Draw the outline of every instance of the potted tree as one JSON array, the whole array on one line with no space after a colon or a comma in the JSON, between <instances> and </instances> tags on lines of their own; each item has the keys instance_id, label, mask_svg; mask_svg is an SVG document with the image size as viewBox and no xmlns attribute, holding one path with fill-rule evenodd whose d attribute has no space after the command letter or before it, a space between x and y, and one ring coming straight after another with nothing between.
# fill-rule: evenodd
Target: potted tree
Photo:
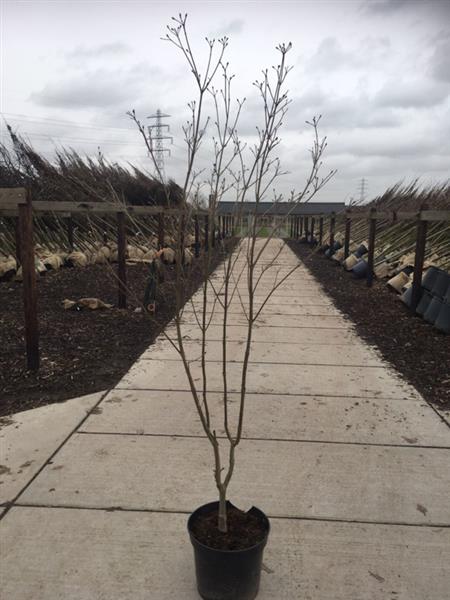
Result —
<instances>
[{"instance_id":1,"label":"potted tree","mask_svg":"<svg viewBox=\"0 0 450 600\"><path fill-rule=\"evenodd\" d=\"M312 129L311 168L299 193L292 191L283 221L278 221L269 231L260 221L262 203L271 194L273 206L285 199L273 189L277 181L283 174L277 152L280 142L279 133L290 102L285 87L290 68L285 61L292 44L277 45L278 65L262 72L262 79L254 83L260 99L261 126L256 128L256 142L248 147L239 136L239 122L245 107L245 100L232 102L232 76L225 58L229 38L206 40L207 51L203 67L193 50L187 27L187 15L180 14L168 28L165 39L179 50L186 62L195 82L197 98L189 104L190 117L183 129L187 150L187 159L182 188L183 202L175 233L177 306L172 336L169 329L165 333L181 359L201 426L213 456L217 499L194 510L188 521L188 530L194 549L198 591L204 600L251 600L258 594L263 552L270 530L268 517L257 507L243 512L229 502L227 492L234 471L238 447L243 437L246 402L246 386L254 326L269 299L300 265L281 273L277 266L277 260L283 250L283 243L273 242L284 229L289 216L299 203L310 199L333 177L333 170L323 177L319 173L327 140L318 136L319 117L308 122ZM192 201L204 185L208 189L209 246L214 243L219 201L230 198L234 208L234 225L241 223L247 201L252 200L252 213L245 212L248 223L245 233L232 253L225 254L222 268L215 278L210 277L210 253L202 252L204 280L199 297L191 299L191 307L200 332L199 359L192 360L184 339L184 289L189 267L183 263L185 240L196 204ZM242 361L240 365L238 402L230 405L227 331L231 304L240 306L246 322ZM219 407L208 391L208 384L211 374L207 360L208 328L213 321L221 326L221 371L222 391ZM137 125L155 165L156 174L161 178L151 137L132 110L129 115ZM196 168L205 144L211 158L208 170ZM263 226L266 237L260 237ZM214 118L206 116L210 109ZM208 139L209 128L214 131Z\"/></svg>"}]
</instances>

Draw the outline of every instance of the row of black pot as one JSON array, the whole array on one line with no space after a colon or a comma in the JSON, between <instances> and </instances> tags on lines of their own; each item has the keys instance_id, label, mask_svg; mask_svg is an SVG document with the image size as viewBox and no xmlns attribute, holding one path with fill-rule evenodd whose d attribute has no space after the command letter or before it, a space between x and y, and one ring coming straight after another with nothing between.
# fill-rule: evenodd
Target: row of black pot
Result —
<instances>
[{"instance_id":1,"label":"row of black pot","mask_svg":"<svg viewBox=\"0 0 450 600\"><path fill-rule=\"evenodd\" d=\"M426 272L423 278L421 290L420 299L415 312L422 317L428 322L441 331L445 333L450 333L450 274L436 267L430 267ZM402 300L407 306L411 307L412 299L412 286L402 294Z\"/></svg>"},{"instance_id":2,"label":"row of black pot","mask_svg":"<svg viewBox=\"0 0 450 600\"><path fill-rule=\"evenodd\" d=\"M422 283L421 296L416 312L428 322L444 333L450 333L450 274L436 267L430 267L425 273ZM353 276L358 279L367 277L368 263L363 257L368 251L366 244L361 244L357 250L353 253L359 260L351 269ZM325 256L331 259L338 250L342 248L342 243L339 241L335 241L332 246L324 246ZM412 286L402 294L402 300L407 306L411 307L412 299ZM413 271L413 267L407 266L403 270L408 276Z\"/></svg>"},{"instance_id":3,"label":"row of black pot","mask_svg":"<svg viewBox=\"0 0 450 600\"><path fill-rule=\"evenodd\" d=\"M353 254L359 261L350 269L352 273L355 278L360 279L365 278L367 275L368 266L367 261L362 257L369 252L365 244L361 244ZM326 257L331 259L335 253L343 247L342 243L339 241L335 241L332 246L326 245L324 248Z\"/></svg>"}]
</instances>

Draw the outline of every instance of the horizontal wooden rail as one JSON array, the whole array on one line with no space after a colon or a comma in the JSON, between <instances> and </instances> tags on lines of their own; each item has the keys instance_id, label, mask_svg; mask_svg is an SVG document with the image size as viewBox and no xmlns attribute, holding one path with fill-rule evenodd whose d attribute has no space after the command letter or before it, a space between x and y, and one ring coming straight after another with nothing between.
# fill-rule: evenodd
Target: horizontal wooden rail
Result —
<instances>
[{"instance_id":1,"label":"horizontal wooden rail","mask_svg":"<svg viewBox=\"0 0 450 600\"><path fill-rule=\"evenodd\" d=\"M415 221L420 220L430 222L437 222L450 221L450 210L434 210L412 211L358 211L354 212L350 210L346 210L339 213L335 213L308 215L310 217L321 218L334 216L338 220L346 221L346 219L357 220L365 220L369 219L397 221Z\"/></svg>"},{"instance_id":2,"label":"horizontal wooden rail","mask_svg":"<svg viewBox=\"0 0 450 600\"><path fill-rule=\"evenodd\" d=\"M167 215L177 215L186 211L198 214L206 214L207 210L195 209L189 206L185 209L179 208L170 208L159 205L155 206L141 205L126 205L118 203L104 202L84 202L62 201L33 201L32 206L33 213L65 213L65 215L81 213L102 214L112 214L116 215L119 212L137 216L146 216L157 215L160 213ZM0 188L0 215L5 216L16 216L18 213L18 206L26 202L26 192L25 188Z\"/></svg>"}]
</instances>

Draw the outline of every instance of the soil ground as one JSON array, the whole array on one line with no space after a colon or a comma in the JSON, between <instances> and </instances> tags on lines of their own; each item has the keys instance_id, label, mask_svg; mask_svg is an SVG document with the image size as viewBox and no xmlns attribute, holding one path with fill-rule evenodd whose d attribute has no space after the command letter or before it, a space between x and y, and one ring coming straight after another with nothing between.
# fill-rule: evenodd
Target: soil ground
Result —
<instances>
[{"instance_id":1,"label":"soil ground","mask_svg":"<svg viewBox=\"0 0 450 600\"><path fill-rule=\"evenodd\" d=\"M382 356L398 370L423 396L426 400L440 408L450 408L450 336L443 334L414 314L401 302L398 295L390 291L384 280L375 280L372 288L368 288L365 281L355 279L335 262L328 259L323 254L313 250L304 243L288 240L289 246L304 262L307 267L323 286L325 290L332 298L337 308L352 319L359 335L369 343L377 347Z\"/></svg>"},{"instance_id":2,"label":"soil ground","mask_svg":"<svg viewBox=\"0 0 450 600\"><path fill-rule=\"evenodd\" d=\"M118 265L94 265L84 268L63 269L56 272L50 272L38 279L38 308L41 368L38 373L26 371L25 363L22 284L16 282L0 283L0 416L99 391L113 387L129 369L138 357L154 340L174 316L175 308L174 280L176 267L166 266L164 270L165 281L158 286L156 316L134 311L142 304L148 271L148 264L137 264L127 266L128 308L121 310L117 308L117 281L114 275ZM96 297L107 303L115 305L113 309L72 311L63 309L63 299L77 300L84 297ZM203 280L203 262L201 258L194 261L185 290L186 300L194 293ZM216 246L211 259L211 272L223 260L224 252ZM226 245L229 251L234 245L234 240L227 240Z\"/></svg>"}]
</instances>

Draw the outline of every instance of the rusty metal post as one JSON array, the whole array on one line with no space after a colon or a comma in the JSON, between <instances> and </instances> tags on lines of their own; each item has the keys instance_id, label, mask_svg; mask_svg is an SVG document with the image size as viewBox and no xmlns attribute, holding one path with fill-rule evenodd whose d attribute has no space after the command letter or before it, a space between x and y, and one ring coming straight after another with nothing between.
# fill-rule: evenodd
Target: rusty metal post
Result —
<instances>
[{"instance_id":1,"label":"rusty metal post","mask_svg":"<svg viewBox=\"0 0 450 600\"><path fill-rule=\"evenodd\" d=\"M315 219L313 216L311 219L311 225L310 240L310 244L313 244L314 242L314 235L315 223Z\"/></svg>"},{"instance_id":2,"label":"rusty metal post","mask_svg":"<svg viewBox=\"0 0 450 600\"><path fill-rule=\"evenodd\" d=\"M127 306L126 281L126 242L125 219L125 215L122 211L117 214L117 233L118 255L118 307L124 310Z\"/></svg>"},{"instance_id":3,"label":"rusty metal post","mask_svg":"<svg viewBox=\"0 0 450 600\"><path fill-rule=\"evenodd\" d=\"M322 246L323 242L323 217L320 217L319 222L319 246Z\"/></svg>"},{"instance_id":4,"label":"rusty metal post","mask_svg":"<svg viewBox=\"0 0 450 600\"><path fill-rule=\"evenodd\" d=\"M27 200L26 204L18 204L20 237L21 246L20 253L22 265L24 313L25 323L25 338L26 344L27 366L29 370L39 370L39 334L37 310L37 296L36 273L34 252L33 231L32 200L30 192L27 192Z\"/></svg>"}]
</instances>

